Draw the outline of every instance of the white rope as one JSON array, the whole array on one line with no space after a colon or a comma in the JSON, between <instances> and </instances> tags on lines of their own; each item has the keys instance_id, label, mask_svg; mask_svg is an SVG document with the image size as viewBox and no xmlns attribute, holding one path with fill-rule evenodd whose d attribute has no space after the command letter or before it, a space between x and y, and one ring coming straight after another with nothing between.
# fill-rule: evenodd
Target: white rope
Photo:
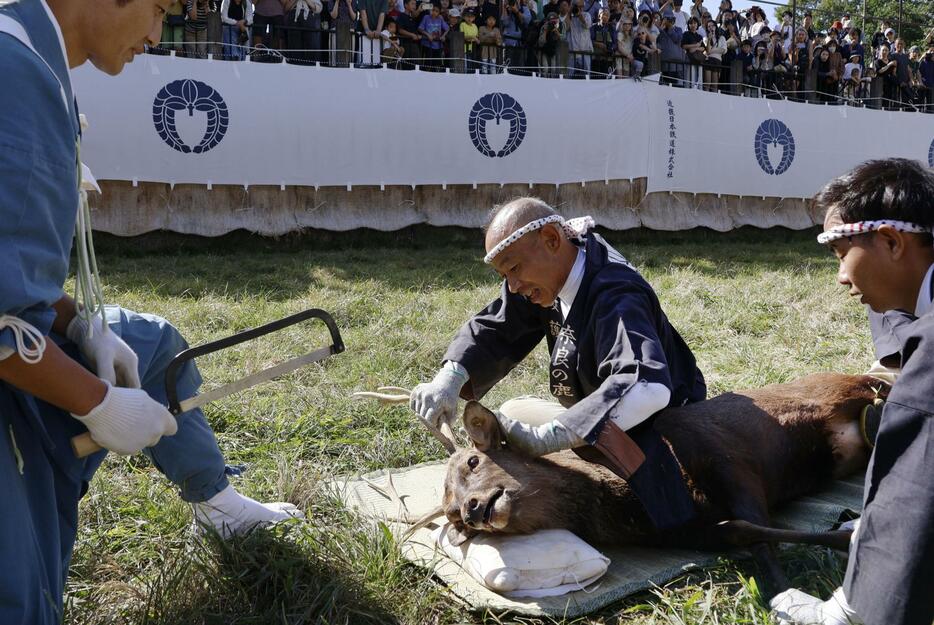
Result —
<instances>
[{"instance_id":1,"label":"white rope","mask_svg":"<svg viewBox=\"0 0 934 625\"><path fill-rule=\"evenodd\" d=\"M854 222L838 225L818 235L817 239L819 244L827 244L837 240L878 230L880 226L887 225L898 231L912 233L931 233L933 229L911 222L883 219Z\"/></svg>"},{"instance_id":2,"label":"white rope","mask_svg":"<svg viewBox=\"0 0 934 625\"><path fill-rule=\"evenodd\" d=\"M36 364L42 359L46 346L46 337L35 327L21 318L10 315L0 315L0 330L7 328L13 332L16 345L16 350L22 360L28 364ZM26 346L26 338L32 343L33 347Z\"/></svg>"},{"instance_id":3,"label":"white rope","mask_svg":"<svg viewBox=\"0 0 934 625\"><path fill-rule=\"evenodd\" d=\"M80 143L77 144L79 201L75 230L76 252L78 264L75 283L75 296L76 314L86 322L89 339L93 334L93 317L100 316L102 331L106 332L110 329L104 319L104 299L95 255L87 192L82 183L83 175L80 163Z\"/></svg>"},{"instance_id":4,"label":"white rope","mask_svg":"<svg viewBox=\"0 0 934 625\"><path fill-rule=\"evenodd\" d=\"M541 228L550 223L559 223L569 239L579 239L591 228L595 226L595 222L592 217L588 216L565 220L561 215L553 215L535 220L521 227L502 240L485 255L484 262L490 264L497 255L524 235Z\"/></svg>"}]
</instances>

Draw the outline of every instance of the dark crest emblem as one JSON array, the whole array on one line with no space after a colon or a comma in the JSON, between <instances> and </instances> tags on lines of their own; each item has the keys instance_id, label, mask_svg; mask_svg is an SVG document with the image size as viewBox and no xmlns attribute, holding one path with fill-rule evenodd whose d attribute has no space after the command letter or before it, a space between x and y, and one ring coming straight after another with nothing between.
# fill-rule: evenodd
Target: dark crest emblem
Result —
<instances>
[{"instance_id":1,"label":"dark crest emblem","mask_svg":"<svg viewBox=\"0 0 934 625\"><path fill-rule=\"evenodd\" d=\"M527 125L526 116L522 108L514 98L505 93L491 93L482 97L473 106L468 117L468 131L475 147L484 155L492 158L497 157L502 158L512 153L519 147L525 136ZM502 121L510 124L508 137L503 148L497 151L490 146L486 134L487 123L494 120L498 126Z\"/></svg>"},{"instance_id":2,"label":"dark crest emblem","mask_svg":"<svg viewBox=\"0 0 934 625\"><path fill-rule=\"evenodd\" d=\"M929 167L934 168L934 140L932 140L932 142L929 148L928 157L928 161Z\"/></svg>"},{"instance_id":3,"label":"dark crest emblem","mask_svg":"<svg viewBox=\"0 0 934 625\"><path fill-rule=\"evenodd\" d=\"M159 90L153 104L153 121L157 132L167 145L183 153L204 153L216 146L223 138L228 128L229 116L227 105L217 91L205 83L190 79L172 81ZM207 113L207 128L201 140L195 147L188 146L180 137L176 128L176 113L187 110L190 117L197 111Z\"/></svg>"},{"instance_id":4,"label":"dark crest emblem","mask_svg":"<svg viewBox=\"0 0 934 625\"><path fill-rule=\"evenodd\" d=\"M766 174L779 176L784 173L790 168L795 156L795 143L793 135L788 127L782 121L775 119L768 119L763 122L756 131L754 147L756 158L760 167ZM777 166L773 166L768 151L769 146L782 147L782 156Z\"/></svg>"}]
</instances>

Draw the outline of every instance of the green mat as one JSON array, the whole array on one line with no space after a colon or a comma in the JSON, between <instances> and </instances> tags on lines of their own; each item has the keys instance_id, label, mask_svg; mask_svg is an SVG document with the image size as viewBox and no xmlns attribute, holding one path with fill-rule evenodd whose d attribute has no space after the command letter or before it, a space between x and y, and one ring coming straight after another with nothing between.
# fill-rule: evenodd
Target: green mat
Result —
<instances>
[{"instance_id":1,"label":"green mat","mask_svg":"<svg viewBox=\"0 0 934 625\"><path fill-rule=\"evenodd\" d=\"M601 550L612 561L606 575L588 589L556 597L532 599L510 599L488 590L462 570L460 566L436 549L428 528L417 531L402 547L403 555L412 562L429 569L464 603L476 610L488 610L498 613L508 611L520 615L574 618L595 611L629 595L666 582L687 571L714 564L722 554L686 550L627 547ZM345 503L375 521L384 521L401 536L410 522L428 512L441 502L446 463L433 462L400 469L379 471L356 478L340 480L332 483ZM863 476L858 475L834 483L829 489L814 496L803 498L783 508L774 515L774 523L782 527L805 530L823 530L831 528L844 510L860 511L862 502Z\"/></svg>"}]
</instances>

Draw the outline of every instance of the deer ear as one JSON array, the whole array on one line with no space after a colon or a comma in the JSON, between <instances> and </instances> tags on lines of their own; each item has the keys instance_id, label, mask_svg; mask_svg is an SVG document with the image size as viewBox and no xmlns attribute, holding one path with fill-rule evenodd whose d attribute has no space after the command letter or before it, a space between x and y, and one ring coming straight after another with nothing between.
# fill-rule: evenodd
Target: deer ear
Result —
<instances>
[{"instance_id":1,"label":"deer ear","mask_svg":"<svg viewBox=\"0 0 934 625\"><path fill-rule=\"evenodd\" d=\"M449 524L447 531L447 538L450 544L455 547L459 546L477 534L477 531L467 527L453 524Z\"/></svg>"},{"instance_id":2,"label":"deer ear","mask_svg":"<svg viewBox=\"0 0 934 625\"><path fill-rule=\"evenodd\" d=\"M498 421L495 414L476 401L469 401L466 405L463 415L464 427L469 437L473 442L477 450L485 452L500 447L504 438Z\"/></svg>"}]
</instances>

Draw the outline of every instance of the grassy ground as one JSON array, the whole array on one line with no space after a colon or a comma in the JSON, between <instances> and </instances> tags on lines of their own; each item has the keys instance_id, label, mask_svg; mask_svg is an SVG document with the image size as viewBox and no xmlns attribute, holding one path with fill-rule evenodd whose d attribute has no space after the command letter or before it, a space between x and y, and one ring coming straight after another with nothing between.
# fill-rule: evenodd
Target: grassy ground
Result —
<instances>
[{"instance_id":1,"label":"grassy ground","mask_svg":"<svg viewBox=\"0 0 934 625\"><path fill-rule=\"evenodd\" d=\"M342 330L347 352L284 379L208 406L206 414L230 463L250 467L235 483L242 492L266 500L288 499L304 508L310 520L228 543L194 539L189 531L190 514L169 483L143 457L107 459L81 507L82 522L67 591L66 622L180 624L516 622L507 615L472 614L456 606L426 572L405 564L390 534L359 521L328 494L322 483L332 476L407 465L441 457L443 452L404 408L382 408L349 400L351 392L390 383L410 387L432 375L456 326L498 293L498 279L479 259L481 240L478 232L413 230L388 235L371 233L262 240L240 234L216 240L167 237L98 241L107 300L171 319L194 344L313 306L332 312ZM607 236L654 284L669 317L695 351L712 393L782 381L817 370L861 372L872 360L865 314L834 281L836 263L808 234L776 230L729 233L620 233ZM581 623L766 623L768 614L756 603L752 564L724 561L720 566L635 597ZM201 361L206 389L326 342L326 333L301 328L277 340ZM841 560L823 549L802 548L785 552L784 562L795 583L825 595L842 580ZM521 393L546 394L546 355L542 347L486 398L491 405Z\"/></svg>"}]
</instances>

